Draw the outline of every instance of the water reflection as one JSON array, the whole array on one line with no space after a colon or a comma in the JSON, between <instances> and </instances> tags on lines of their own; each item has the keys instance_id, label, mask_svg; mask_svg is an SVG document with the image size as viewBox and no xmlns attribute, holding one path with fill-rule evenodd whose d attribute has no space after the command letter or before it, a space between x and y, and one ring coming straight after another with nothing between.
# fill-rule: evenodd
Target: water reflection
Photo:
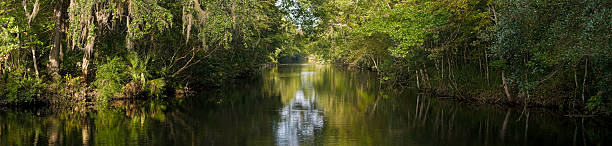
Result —
<instances>
[{"instance_id":1,"label":"water reflection","mask_svg":"<svg viewBox=\"0 0 612 146\"><path fill-rule=\"evenodd\" d=\"M117 101L111 104L111 109L81 112L76 110L0 111L0 145L258 145L452 145L461 146L484 145L603 145L611 143L609 121L597 118L568 118L546 110L528 109L508 109L467 105L452 101L439 99L408 89L381 89L375 76L367 72L352 71L321 65L283 65L268 70L262 73L260 77L226 86L220 89L202 91L200 95L170 101Z\"/></svg>"},{"instance_id":2,"label":"water reflection","mask_svg":"<svg viewBox=\"0 0 612 146\"><path fill-rule=\"evenodd\" d=\"M318 110L315 103L311 97L305 97L303 89L296 92L296 98L287 105L282 108L280 112L281 119L278 123L277 134L276 133L278 145L297 145L302 144L311 145L315 144L315 135L320 133L324 125L324 117L322 112Z\"/></svg>"},{"instance_id":3,"label":"water reflection","mask_svg":"<svg viewBox=\"0 0 612 146\"><path fill-rule=\"evenodd\" d=\"M280 111L280 120L277 125L276 132L277 145L298 145L302 144L307 145L315 145L316 135L320 135L322 129L324 125L324 117L323 112L319 110L315 100L316 96L316 92L313 87L312 78L313 72L301 72L299 77L300 81L299 89L295 93L295 98L289 101Z\"/></svg>"}]
</instances>

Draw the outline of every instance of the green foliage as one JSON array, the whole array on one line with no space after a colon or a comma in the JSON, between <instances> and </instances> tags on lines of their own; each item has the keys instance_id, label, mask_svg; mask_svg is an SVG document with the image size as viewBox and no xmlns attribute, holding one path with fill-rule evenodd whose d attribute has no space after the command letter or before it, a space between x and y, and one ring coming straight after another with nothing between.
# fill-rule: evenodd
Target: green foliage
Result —
<instances>
[{"instance_id":1,"label":"green foliage","mask_svg":"<svg viewBox=\"0 0 612 146\"><path fill-rule=\"evenodd\" d=\"M609 42L611 26L609 17L612 11L604 6L612 4L607 1L556 1L552 0L538 1L515 1L499 0L494 7L498 7L497 22L494 27L496 38L492 48L494 55L506 61L504 65L511 71L510 79L515 81L513 86L518 87L520 93L524 93L537 88L544 78L549 77L559 81L568 76L576 78L562 82L554 82L563 86L578 89L576 95L599 97L603 95L607 95L606 91L599 87L597 81L605 80L605 77L610 75L610 70L606 69L610 61L610 46ZM597 103L598 100L591 100L591 103ZM598 104L587 104L591 107ZM558 72L562 75L554 76ZM559 90L557 89L544 89L548 90Z\"/></svg>"},{"instance_id":2,"label":"green foliage","mask_svg":"<svg viewBox=\"0 0 612 146\"><path fill-rule=\"evenodd\" d=\"M591 96L587 103L586 102L586 107L588 110L596 113L601 111L605 109L605 105L604 100L607 100L602 97L602 93L601 92L594 96Z\"/></svg>"},{"instance_id":3,"label":"green foliage","mask_svg":"<svg viewBox=\"0 0 612 146\"><path fill-rule=\"evenodd\" d=\"M37 80L33 74L29 74L22 68L17 68L17 69L10 71L5 72L0 78L0 103L5 101L9 103L15 104L30 103L35 102L42 92L45 86L40 80Z\"/></svg>"},{"instance_id":4,"label":"green foliage","mask_svg":"<svg viewBox=\"0 0 612 146\"><path fill-rule=\"evenodd\" d=\"M125 72L126 68L127 68L123 60L118 57L112 59L107 59L106 63L99 66L96 75L96 80L94 84L95 85L97 94L98 94L97 101L102 102L108 102L111 98L116 97L121 95L123 87L127 80L127 75Z\"/></svg>"},{"instance_id":5,"label":"green foliage","mask_svg":"<svg viewBox=\"0 0 612 146\"><path fill-rule=\"evenodd\" d=\"M535 1L489 0L455 1L425 0L395 1L390 0L372 1L335 0L322 2L314 0L282 3L295 21L300 22L300 11L305 18L314 15L317 23L311 25L318 27L314 32L300 39L308 44L303 46L304 52L310 53L326 61L377 70L383 82L404 84L419 82L429 88L454 91L463 90L473 90L474 85L485 82L490 85L487 88L493 92L500 92L493 83L500 83L500 69L505 71L510 94L523 98L534 96L557 102L564 101L574 101L587 104L588 97L599 97L588 102L589 108L607 106L599 103L609 101L610 90L607 86L612 72L610 68L610 53L611 24L609 17L612 13L609 1L557 1L553 0ZM294 12L290 7L293 2L318 11L311 14L297 6ZM581 96L584 101L573 100Z\"/></svg>"},{"instance_id":6,"label":"green foliage","mask_svg":"<svg viewBox=\"0 0 612 146\"><path fill-rule=\"evenodd\" d=\"M97 69L94 85L100 101L105 101L129 91L131 95L162 97L168 88L187 89L190 85L219 86L238 78L250 76L265 64L306 57L314 57L322 62L344 64L354 67L376 71L384 83L408 85L420 82L424 87L454 92L475 87L486 82L486 89L473 89L477 91L498 92L501 70L505 71L510 93L519 97L539 96L547 99L552 96L586 105L588 110L604 112L612 94L609 85L612 78L610 40L612 33L610 1L552 0L530 1L500 0L478 0L456 1L430 0L283 0L277 1L243 0L78 0L74 1L41 1L40 14L30 22L22 8L32 8L32 1L0 1L0 68L8 87L1 92L15 99L39 94L39 91L17 95L18 91L42 82L31 79L35 65L45 71L44 64L49 63L49 48L55 43L59 43L61 49L59 74L66 77L59 84L73 89L84 85L93 78L86 76L87 65L92 64L91 70ZM64 12L62 17L54 17L55 12ZM58 27L67 33L50 31ZM83 78L76 77L83 70ZM57 37L60 42L52 42ZM493 93L486 95L502 95Z\"/></svg>"},{"instance_id":7,"label":"green foliage","mask_svg":"<svg viewBox=\"0 0 612 146\"><path fill-rule=\"evenodd\" d=\"M13 50L18 49L19 47L18 43L19 39L17 33L20 32L19 28L15 23L15 18L9 15L4 14L9 12L0 8L0 57L4 56ZM0 7L6 7L6 2L0 2Z\"/></svg>"},{"instance_id":8,"label":"green foliage","mask_svg":"<svg viewBox=\"0 0 612 146\"><path fill-rule=\"evenodd\" d=\"M280 11L269 1L245 0L233 0L229 1L223 0L212 0L210 1L200 1L196 4L197 1L188 1L182 5L184 9L183 14L183 35L185 35L188 43L193 44L198 44L201 46L188 46L191 48L182 63L187 63L190 67L187 73L181 75L186 82L206 86L217 86L231 81L236 78L244 77L254 72L264 64L277 60L281 55L273 55L278 50L285 50L283 44L288 42L289 35L284 34L285 30L281 30L280 25L287 21L281 21ZM171 71L183 68L181 66L168 69ZM189 39L191 35L195 35L197 40ZM278 51L278 54L287 53L290 51ZM189 64L195 61L200 62L197 64ZM196 33L191 34L192 28ZM194 55L193 59L188 58Z\"/></svg>"},{"instance_id":9,"label":"green foliage","mask_svg":"<svg viewBox=\"0 0 612 146\"><path fill-rule=\"evenodd\" d=\"M146 34L151 34L155 32L162 32L168 28L173 25L173 16L170 11L163 7L159 6L160 0L131 0L131 13L132 11L131 17L130 24L128 24L129 30L128 35L130 39L140 39Z\"/></svg>"},{"instance_id":10,"label":"green foliage","mask_svg":"<svg viewBox=\"0 0 612 146\"><path fill-rule=\"evenodd\" d=\"M69 38L72 45L72 47L76 46L83 49L85 41L89 41L95 37L95 32L96 26L93 22L93 9L95 2L94 0L81 0L79 1L75 1L72 6L68 9L68 16L70 17L69 22L69 29L67 34L67 38Z\"/></svg>"},{"instance_id":11,"label":"green foliage","mask_svg":"<svg viewBox=\"0 0 612 146\"><path fill-rule=\"evenodd\" d=\"M87 87L86 86L81 77L74 77L70 74L66 74L61 80L57 81L54 85L56 86L55 89L57 93L60 98L66 98L68 99L78 97L80 96L83 97L83 95L79 95L79 91Z\"/></svg>"},{"instance_id":12,"label":"green foliage","mask_svg":"<svg viewBox=\"0 0 612 146\"><path fill-rule=\"evenodd\" d=\"M128 62L130 63L128 67L128 71L132 80L133 81L142 85L146 84L147 79L151 76L148 69L147 68L149 61L150 60L148 56L143 59L141 59L139 55L135 52L130 52L127 57Z\"/></svg>"},{"instance_id":13,"label":"green foliage","mask_svg":"<svg viewBox=\"0 0 612 146\"><path fill-rule=\"evenodd\" d=\"M436 34L431 30L446 23L444 21L448 19L448 12L444 11L444 9L436 11L432 4L428 3L419 4L405 3L397 3L393 9L389 8L382 11L375 12L364 21L362 25L357 28L354 32L359 36L371 36L377 33L382 33L387 35L392 38L395 42L399 42L394 47L390 49L393 54L404 57L410 54L410 50L422 45L427 37L437 38Z\"/></svg>"},{"instance_id":14,"label":"green foliage","mask_svg":"<svg viewBox=\"0 0 612 146\"><path fill-rule=\"evenodd\" d=\"M151 96L158 97L162 97L165 95L163 94L166 86L166 82L163 78L159 78L157 79L149 80L146 85L148 90L149 90L149 95Z\"/></svg>"},{"instance_id":15,"label":"green foliage","mask_svg":"<svg viewBox=\"0 0 612 146\"><path fill-rule=\"evenodd\" d=\"M166 84L166 80L163 78L151 79L153 76L153 72L146 67L150 66L149 62L151 60L149 56L145 56L143 60L136 52L130 52L127 57L129 64L127 67L127 71L130 76L131 82L137 84L137 88L135 92L144 92L148 91L148 96L162 97L165 89ZM128 89L123 89L126 90Z\"/></svg>"},{"instance_id":16,"label":"green foliage","mask_svg":"<svg viewBox=\"0 0 612 146\"><path fill-rule=\"evenodd\" d=\"M29 21L22 7L32 11L33 1L28 0L23 3L19 1L0 1L0 71L7 75L4 79L11 83L11 94L30 85L33 78L26 78L33 74L35 64L41 73L42 81L47 82L45 65L50 63L51 46L60 48L58 59L61 79L53 79L51 90L58 96L83 96L92 95L88 89L94 89L98 100L104 102L123 94L128 86L136 88L137 95L162 97L167 89L174 88L189 89L184 85L218 85L239 77L245 77L256 71L263 65L271 62L286 54L301 54L299 47L283 48L285 44L293 44L288 39L295 39L296 28L286 20L282 20L283 14L275 5L273 1L245 0L183 0L179 1L167 0L115 0L37 1L40 5L38 16ZM95 74L87 74L87 70L96 70ZM15 68L19 68L19 75L15 75ZM64 15L56 18L57 13ZM182 27L176 25L183 23ZM290 31L294 33L284 33Z\"/></svg>"},{"instance_id":17,"label":"green foliage","mask_svg":"<svg viewBox=\"0 0 612 146\"><path fill-rule=\"evenodd\" d=\"M496 68L503 69L507 69L507 65L506 67L507 61L505 60L495 60L493 61L492 61L489 63L491 67Z\"/></svg>"}]
</instances>

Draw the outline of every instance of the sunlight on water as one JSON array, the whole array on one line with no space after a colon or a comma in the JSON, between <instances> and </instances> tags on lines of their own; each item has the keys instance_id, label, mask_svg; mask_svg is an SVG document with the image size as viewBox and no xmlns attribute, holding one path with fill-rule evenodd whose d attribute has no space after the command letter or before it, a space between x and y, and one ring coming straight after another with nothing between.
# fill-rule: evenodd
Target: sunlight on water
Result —
<instances>
[{"instance_id":1,"label":"sunlight on water","mask_svg":"<svg viewBox=\"0 0 612 146\"><path fill-rule=\"evenodd\" d=\"M315 91L310 81L307 76L311 76L315 72L301 72L301 83L300 88L295 94L295 98L282 108L280 112L281 119L278 123L277 133L277 137L278 145L299 145L300 143L307 144L315 144L315 135L318 131L320 133L324 125L324 119L323 112L318 109L317 108L315 100ZM305 95L304 92L308 92L312 94Z\"/></svg>"},{"instance_id":2,"label":"sunlight on water","mask_svg":"<svg viewBox=\"0 0 612 146\"><path fill-rule=\"evenodd\" d=\"M299 143L303 143L314 144L314 140L316 132L320 132L324 125L324 118L323 113L318 110L314 104L312 97L304 97L303 91L299 90L296 94L296 98L287 105L282 108L280 113L281 119L278 124L277 135L277 140L279 145L298 145Z\"/></svg>"}]
</instances>

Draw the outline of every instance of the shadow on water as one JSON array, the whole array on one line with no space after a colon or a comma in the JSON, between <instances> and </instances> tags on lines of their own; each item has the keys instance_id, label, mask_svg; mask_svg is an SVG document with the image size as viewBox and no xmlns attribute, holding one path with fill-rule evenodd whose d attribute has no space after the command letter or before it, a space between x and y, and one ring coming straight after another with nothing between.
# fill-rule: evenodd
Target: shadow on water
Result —
<instances>
[{"instance_id":1,"label":"shadow on water","mask_svg":"<svg viewBox=\"0 0 612 146\"><path fill-rule=\"evenodd\" d=\"M75 112L71 110L29 111L0 111L0 145L200 145L460 145L604 145L611 142L609 121L596 118L568 118L545 110L535 109L522 110L468 105L448 100L440 100L417 92L412 89L381 89L374 74L366 72L348 71L325 65L298 64L276 66L261 73L260 77L230 85L214 90L202 91L197 95L170 102L158 101L115 101L110 109L84 112Z\"/></svg>"}]
</instances>

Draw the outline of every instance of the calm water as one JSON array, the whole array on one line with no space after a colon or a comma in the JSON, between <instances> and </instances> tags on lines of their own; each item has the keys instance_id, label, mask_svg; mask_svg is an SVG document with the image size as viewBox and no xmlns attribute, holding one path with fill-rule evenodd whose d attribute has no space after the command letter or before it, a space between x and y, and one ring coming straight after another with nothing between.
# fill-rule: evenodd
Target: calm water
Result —
<instances>
[{"instance_id":1,"label":"calm water","mask_svg":"<svg viewBox=\"0 0 612 146\"><path fill-rule=\"evenodd\" d=\"M455 146L496 145L602 145L611 144L609 122L594 118L569 118L548 112L531 110L527 111L466 105L453 101L428 97L409 89L381 89L374 75L367 72L347 71L324 65L280 65L261 73L260 77L217 90L204 92L194 97L187 97L171 103L158 101L117 101L112 104L112 108L95 112L75 112L79 109L64 111L37 110L33 111L0 111L0 145L211 145L373 145L451 145Z\"/></svg>"}]
</instances>

